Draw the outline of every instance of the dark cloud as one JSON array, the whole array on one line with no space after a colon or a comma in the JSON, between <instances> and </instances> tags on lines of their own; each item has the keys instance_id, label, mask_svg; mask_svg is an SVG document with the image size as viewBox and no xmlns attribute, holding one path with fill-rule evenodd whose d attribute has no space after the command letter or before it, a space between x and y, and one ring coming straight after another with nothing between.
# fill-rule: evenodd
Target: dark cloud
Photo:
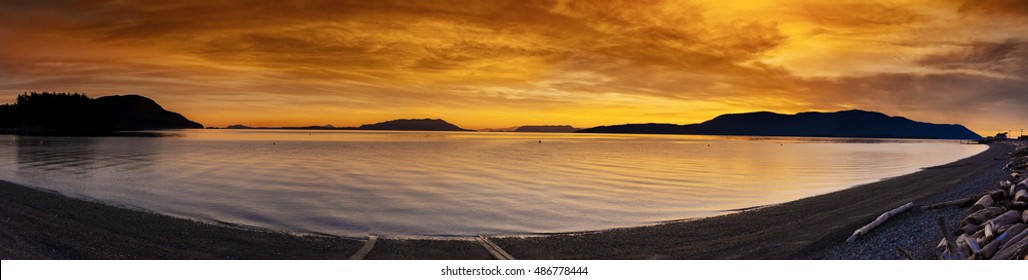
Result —
<instances>
[{"instance_id":1,"label":"dark cloud","mask_svg":"<svg viewBox=\"0 0 1028 280\"><path fill-rule=\"evenodd\" d=\"M834 28L855 28L860 29L912 24L928 18L920 14L916 10L904 5L890 1L859 1L847 0L845 1L804 1L792 6L792 13L811 19L819 25Z\"/></svg>"},{"instance_id":2,"label":"dark cloud","mask_svg":"<svg viewBox=\"0 0 1028 280\"><path fill-rule=\"evenodd\" d=\"M929 74L892 73L855 77L848 77L833 79L812 79L804 82L804 90L795 92L801 99L811 101L815 104L839 104L836 108L826 107L825 109L861 108L880 111L922 120L944 120L935 122L960 123L976 130L1006 128L1010 126L1023 126L1028 124L1022 120L1028 119L1028 98L1028 80L1018 79L991 78L961 73Z\"/></svg>"},{"instance_id":3,"label":"dark cloud","mask_svg":"<svg viewBox=\"0 0 1028 280\"><path fill-rule=\"evenodd\" d=\"M955 51L939 54L929 55L919 60L922 65L947 70L973 70L993 74L999 76L1007 76L1018 79L1028 79L1028 42L1020 41L1013 39L1000 42L974 42L961 46Z\"/></svg>"},{"instance_id":4,"label":"dark cloud","mask_svg":"<svg viewBox=\"0 0 1028 280\"><path fill-rule=\"evenodd\" d=\"M969 13L985 15L1005 15L1028 16L1028 1L1020 0L960 0L958 11L962 13Z\"/></svg>"}]
</instances>

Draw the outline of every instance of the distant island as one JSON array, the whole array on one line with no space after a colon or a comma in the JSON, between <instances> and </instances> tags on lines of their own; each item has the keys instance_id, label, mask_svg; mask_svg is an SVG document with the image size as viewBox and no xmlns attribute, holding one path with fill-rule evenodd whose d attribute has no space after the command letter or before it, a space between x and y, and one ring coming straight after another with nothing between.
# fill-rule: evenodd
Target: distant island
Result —
<instances>
[{"instance_id":1,"label":"distant island","mask_svg":"<svg viewBox=\"0 0 1028 280\"><path fill-rule=\"evenodd\" d=\"M472 131L470 130L464 129L440 119L399 119L373 124L368 124L362 125L357 129L364 130L404 130L427 131Z\"/></svg>"},{"instance_id":2,"label":"distant island","mask_svg":"<svg viewBox=\"0 0 1028 280\"><path fill-rule=\"evenodd\" d=\"M568 125L525 125L523 126L517 126L502 128L486 128L480 129L477 131L486 132L574 132L579 130L582 128L576 128L572 126Z\"/></svg>"},{"instance_id":3,"label":"distant island","mask_svg":"<svg viewBox=\"0 0 1028 280\"><path fill-rule=\"evenodd\" d=\"M480 129L477 131L484 132L512 132L519 128L521 126L513 126L515 127L497 128L486 128Z\"/></svg>"},{"instance_id":4,"label":"distant island","mask_svg":"<svg viewBox=\"0 0 1028 280\"><path fill-rule=\"evenodd\" d=\"M203 128L202 124L189 120L180 114L166 110L154 101L146 97L138 95L121 95L92 98L80 93L45 92L41 93L29 92L18 96L15 103L0 105L0 131L8 133L33 134L104 134L116 131Z\"/></svg>"},{"instance_id":5,"label":"distant island","mask_svg":"<svg viewBox=\"0 0 1028 280\"><path fill-rule=\"evenodd\" d=\"M770 112L758 112L722 115L703 123L683 125L655 123L614 125L580 129L567 125L528 125L487 131L613 133L716 135L830 137L881 138L961 139L980 139L981 136L958 124L936 124L914 121L900 116L890 116L877 112L856 110L826 113L820 112L806 112L789 115ZM118 131L203 128L201 124L190 120L180 114L166 110L152 99L138 95L121 95L92 98L80 93L30 92L18 96L15 103L0 105L0 133L71 135L100 135ZM440 119L427 119L400 119L352 127L336 127L332 125L293 127L252 127L240 124L230 125L227 129L351 130L463 131L470 131Z\"/></svg>"},{"instance_id":6,"label":"distant island","mask_svg":"<svg viewBox=\"0 0 1028 280\"><path fill-rule=\"evenodd\" d=\"M291 127L252 127L240 124L234 124L226 127L223 129L270 129L293 130L350 130L357 129L354 127L334 127L333 125L315 126ZM207 129L217 129L219 128L211 127Z\"/></svg>"},{"instance_id":7,"label":"distant island","mask_svg":"<svg viewBox=\"0 0 1028 280\"><path fill-rule=\"evenodd\" d=\"M806 112L789 115L767 112L759 112L721 115L711 120L697 124L680 125L651 123L647 124L628 124L596 127L577 131L584 133L631 133L664 134L719 135L762 136L838 137L869 138L908 138L931 139L978 139L982 137L959 124L936 124L914 121L903 117L891 116L876 112L857 110L849 110L829 113L815 112Z\"/></svg>"},{"instance_id":8,"label":"distant island","mask_svg":"<svg viewBox=\"0 0 1028 280\"><path fill-rule=\"evenodd\" d=\"M574 132L580 130L579 128L576 128L569 125L527 125L525 126L521 126L514 130L514 132Z\"/></svg>"},{"instance_id":9,"label":"distant island","mask_svg":"<svg viewBox=\"0 0 1028 280\"><path fill-rule=\"evenodd\" d=\"M398 119L372 124L365 124L358 127L336 127L332 125L316 126L290 127L250 127L245 125L237 124L228 126L224 129L274 129L297 130L397 130L420 131L474 131L464 129L440 119Z\"/></svg>"}]
</instances>

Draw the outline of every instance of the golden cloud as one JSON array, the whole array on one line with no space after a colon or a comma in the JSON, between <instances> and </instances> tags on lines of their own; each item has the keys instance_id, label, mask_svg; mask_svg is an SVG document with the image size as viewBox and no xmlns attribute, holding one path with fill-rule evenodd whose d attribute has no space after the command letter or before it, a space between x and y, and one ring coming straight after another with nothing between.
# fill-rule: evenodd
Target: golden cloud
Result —
<instances>
[{"instance_id":1,"label":"golden cloud","mask_svg":"<svg viewBox=\"0 0 1028 280\"><path fill-rule=\"evenodd\" d=\"M177 1L168 2L67 0L0 3L0 90L6 99L26 90L84 91L96 95L135 93L146 94L207 124L220 125L242 122L261 125L357 124L401 117L442 117L467 127L502 127L534 122L586 126L631 122L697 122L723 113L756 110L796 111L862 108L937 122L964 123L981 132L1002 129L1002 124L1028 118L1028 112L990 112L992 108L1025 108L1026 48L1028 30L1023 1L629 1ZM964 114L948 114L962 105Z\"/></svg>"}]
</instances>

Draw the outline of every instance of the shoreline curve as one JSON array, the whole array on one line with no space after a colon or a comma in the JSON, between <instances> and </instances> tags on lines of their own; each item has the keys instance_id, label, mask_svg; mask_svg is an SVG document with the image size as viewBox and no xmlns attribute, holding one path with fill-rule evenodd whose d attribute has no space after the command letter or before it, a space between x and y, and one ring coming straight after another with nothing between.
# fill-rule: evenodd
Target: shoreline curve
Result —
<instances>
[{"instance_id":1,"label":"shoreline curve","mask_svg":"<svg viewBox=\"0 0 1028 280\"><path fill-rule=\"evenodd\" d=\"M798 259L821 258L832 248L840 245L853 229L882 212L909 201L922 202L945 192L968 187L969 179L990 170L1002 170L1006 154L1014 148L1005 144L991 144L988 149L978 154L943 165L948 168L925 168L919 171L812 197L717 216L661 222L653 225L580 232L548 233L529 236L493 237L494 242L519 259ZM365 243L363 237L328 236L312 233L290 233L271 230L234 227L115 207L92 201L81 200L0 180L0 245L0 257L10 259L345 259ZM487 259L492 258L470 238L382 238L368 255L367 259Z\"/></svg>"}]
</instances>

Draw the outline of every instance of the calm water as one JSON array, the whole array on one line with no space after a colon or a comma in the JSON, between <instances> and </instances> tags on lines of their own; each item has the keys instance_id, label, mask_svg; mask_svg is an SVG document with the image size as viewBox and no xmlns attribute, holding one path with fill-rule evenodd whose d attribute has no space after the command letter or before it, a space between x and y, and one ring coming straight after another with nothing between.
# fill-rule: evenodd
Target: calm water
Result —
<instances>
[{"instance_id":1,"label":"calm water","mask_svg":"<svg viewBox=\"0 0 1028 280\"><path fill-rule=\"evenodd\" d=\"M806 138L753 138L739 137L453 132L405 132L197 130L175 132L175 137L107 137L97 138L9 136L0 141L0 179L58 191L67 195L178 216L295 231L354 236L370 234L440 236L490 234L520 234L591 230L649 224L667 220L718 215L734 209L785 202L916 171L920 168L944 164L984 151L988 147L949 141L873 140Z\"/></svg>"}]
</instances>

